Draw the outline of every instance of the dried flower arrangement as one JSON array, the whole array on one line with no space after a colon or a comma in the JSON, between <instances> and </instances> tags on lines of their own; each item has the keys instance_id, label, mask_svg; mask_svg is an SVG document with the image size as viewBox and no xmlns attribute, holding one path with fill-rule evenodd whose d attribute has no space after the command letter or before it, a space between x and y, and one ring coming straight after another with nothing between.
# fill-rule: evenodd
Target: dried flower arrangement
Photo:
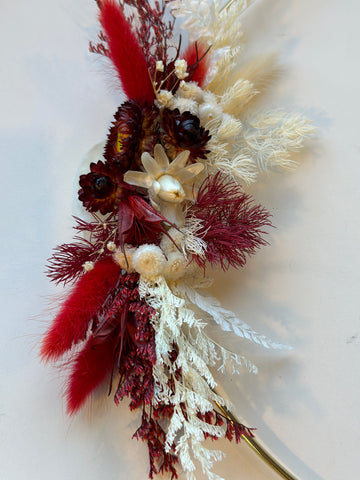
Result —
<instances>
[{"instance_id":1,"label":"dried flower arrangement","mask_svg":"<svg viewBox=\"0 0 360 480\"><path fill-rule=\"evenodd\" d=\"M150 464L149 477L167 471L176 479L178 462L189 479L195 479L195 459L210 479L221 478L212 472L213 463L223 457L222 451L209 449L202 442L208 437L239 441L244 436L253 436L252 430L225 413L232 406L217 393L213 368L223 371L229 364L234 372L243 367L255 373L256 367L250 360L217 344L205 333L206 319L212 319L223 329L268 348L283 347L254 331L203 290L208 286L207 267L218 265L224 270L243 266L249 256L266 243L264 235L270 221L268 212L243 191L242 184L254 183L262 170L273 167L292 167L290 152L300 149L304 138L312 134L314 128L303 116L275 112L251 116L251 101L260 94L269 69L269 58L262 57L238 67L243 41L238 19L248 5L247 0L234 0L224 7L219 0L180 0L150 3L146 0L97 0L101 30L98 44L90 44L90 50L111 60L127 100L118 108L109 132L102 157L91 163L89 173L80 176L79 199L93 218L88 221L76 217L75 242L58 246L48 264L48 275L55 283L72 284L71 291L43 338L40 355L44 361L55 361L70 352L70 376L65 390L68 414L77 412L100 383L108 382L116 404L125 397L130 398L130 409L142 409L141 423L134 436L148 443ZM190 40L186 49L182 50L180 41L174 45L174 21L183 17L182 28L187 30ZM173 20L166 20L166 10L172 14Z\"/></svg>"}]
</instances>

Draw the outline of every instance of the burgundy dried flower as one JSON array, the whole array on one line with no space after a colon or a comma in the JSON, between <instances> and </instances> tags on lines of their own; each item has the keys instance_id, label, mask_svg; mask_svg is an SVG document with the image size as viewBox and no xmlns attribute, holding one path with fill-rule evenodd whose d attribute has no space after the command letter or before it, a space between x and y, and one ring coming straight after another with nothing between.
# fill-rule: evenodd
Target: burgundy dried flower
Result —
<instances>
[{"instance_id":1,"label":"burgundy dried flower","mask_svg":"<svg viewBox=\"0 0 360 480\"><path fill-rule=\"evenodd\" d=\"M90 163L90 173L83 175L81 175L79 181L81 188L78 193L80 199L88 211L99 211L103 214L109 213L113 211L121 200L127 195L127 188L122 181L122 175L118 173L116 168L99 160L97 163Z\"/></svg>"},{"instance_id":2,"label":"burgundy dried flower","mask_svg":"<svg viewBox=\"0 0 360 480\"><path fill-rule=\"evenodd\" d=\"M119 107L114 117L114 121L110 131L105 149L104 156L108 163L116 166L119 172L123 173L130 169L139 171L140 159L142 152L148 152L152 153L154 146L158 138L158 124L157 120L159 112L156 106L146 107L142 107L136 102L132 100L128 100Z\"/></svg>"},{"instance_id":3,"label":"burgundy dried flower","mask_svg":"<svg viewBox=\"0 0 360 480\"><path fill-rule=\"evenodd\" d=\"M159 244L161 234L168 232L163 224L172 225L169 221L156 210L139 195L129 195L126 199L119 204L118 234L120 246L123 248L125 242L134 245L140 245L146 243L155 244Z\"/></svg>"},{"instance_id":4,"label":"burgundy dried flower","mask_svg":"<svg viewBox=\"0 0 360 480\"><path fill-rule=\"evenodd\" d=\"M209 150L204 148L211 137L208 130L201 126L199 118L187 111L182 113L177 109L174 110L164 109L162 114L161 127L163 131L164 145L168 150L167 151L168 156L173 159L182 151L189 150L192 159L200 158L205 159Z\"/></svg>"}]
</instances>

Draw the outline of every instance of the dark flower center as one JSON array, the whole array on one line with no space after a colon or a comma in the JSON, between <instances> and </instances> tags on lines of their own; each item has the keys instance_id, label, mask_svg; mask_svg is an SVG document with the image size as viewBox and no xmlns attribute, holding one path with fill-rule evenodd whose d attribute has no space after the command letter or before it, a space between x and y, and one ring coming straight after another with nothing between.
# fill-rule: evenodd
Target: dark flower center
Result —
<instances>
[{"instance_id":1,"label":"dark flower center","mask_svg":"<svg viewBox=\"0 0 360 480\"><path fill-rule=\"evenodd\" d=\"M201 131L201 127L199 127L199 123L197 118L191 118L183 121L177 119L175 123L177 127L180 127L176 134L180 142L186 142L186 144L196 143L200 138L202 133Z\"/></svg>"},{"instance_id":2,"label":"dark flower center","mask_svg":"<svg viewBox=\"0 0 360 480\"><path fill-rule=\"evenodd\" d=\"M94 196L97 198L105 198L111 194L113 190L114 186L112 181L111 180L108 176L96 176L98 177L94 178L93 184L93 188Z\"/></svg>"}]
</instances>

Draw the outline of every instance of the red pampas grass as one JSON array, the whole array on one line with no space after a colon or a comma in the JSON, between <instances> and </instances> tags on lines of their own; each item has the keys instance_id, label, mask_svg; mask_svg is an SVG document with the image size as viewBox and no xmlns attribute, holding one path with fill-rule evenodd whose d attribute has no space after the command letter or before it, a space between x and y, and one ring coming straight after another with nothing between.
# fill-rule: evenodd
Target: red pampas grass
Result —
<instances>
[{"instance_id":1,"label":"red pampas grass","mask_svg":"<svg viewBox=\"0 0 360 480\"><path fill-rule=\"evenodd\" d=\"M105 34L108 47L108 55L116 69L122 85L123 90L127 97L142 104L152 104L155 98L155 95L148 71L148 65L138 40L130 24L127 20L122 10L122 7L113 0L103 0L99 2L100 10L99 18Z\"/></svg>"},{"instance_id":2,"label":"red pampas grass","mask_svg":"<svg viewBox=\"0 0 360 480\"><path fill-rule=\"evenodd\" d=\"M102 306L110 292L115 288L121 271L120 267L114 262L110 256L95 262L94 269L86 273L78 280L46 334L42 342L40 355L44 361L56 360L74 345L85 338L89 324L92 319Z\"/></svg>"},{"instance_id":3,"label":"red pampas grass","mask_svg":"<svg viewBox=\"0 0 360 480\"><path fill-rule=\"evenodd\" d=\"M254 254L257 248L268 243L261 237L265 232L263 228L271 225L268 211L259 205L254 205L250 196L244 193L239 185L218 173L214 177L209 176L205 179L198 192L197 202L189 208L188 215L193 216L202 220L202 229L196 234L207 242L206 259L193 255L198 265L204 268L207 260L211 265L218 263L225 270L231 266L236 267L243 266L249 255Z\"/></svg>"},{"instance_id":4,"label":"red pampas grass","mask_svg":"<svg viewBox=\"0 0 360 480\"><path fill-rule=\"evenodd\" d=\"M196 42L189 45L182 56L184 60L186 60L188 66L187 70L189 74L185 81L193 81L197 83L200 87L203 86L204 81L209 67L206 55L209 49L208 49Z\"/></svg>"},{"instance_id":5,"label":"red pampas grass","mask_svg":"<svg viewBox=\"0 0 360 480\"><path fill-rule=\"evenodd\" d=\"M72 367L72 371L66 391L67 407L67 412L71 415L77 412L82 406L88 397L105 379L112 372L116 344L112 335L101 338L91 335L82 351L78 355L75 360Z\"/></svg>"}]
</instances>

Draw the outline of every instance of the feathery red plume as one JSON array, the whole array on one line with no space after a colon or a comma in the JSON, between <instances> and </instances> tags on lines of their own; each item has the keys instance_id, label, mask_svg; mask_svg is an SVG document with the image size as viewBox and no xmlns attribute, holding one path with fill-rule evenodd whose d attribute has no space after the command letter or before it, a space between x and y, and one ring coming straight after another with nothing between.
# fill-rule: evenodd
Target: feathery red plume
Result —
<instances>
[{"instance_id":1,"label":"feathery red plume","mask_svg":"<svg viewBox=\"0 0 360 480\"><path fill-rule=\"evenodd\" d=\"M112 371L116 345L113 335L104 336L104 338L91 335L87 341L85 346L75 359L66 393L67 403L67 410L70 415L78 411L85 401L90 393L94 391Z\"/></svg>"},{"instance_id":2,"label":"feathery red plume","mask_svg":"<svg viewBox=\"0 0 360 480\"><path fill-rule=\"evenodd\" d=\"M149 68L139 42L134 31L125 16L120 5L111 0L103 0L99 2L100 8L99 18L105 34L109 52L109 56L116 69L122 85L125 94L131 99L143 104L147 103L152 104L155 98L153 87L149 76L148 69Z\"/></svg>"},{"instance_id":3,"label":"feathery red plume","mask_svg":"<svg viewBox=\"0 0 360 480\"><path fill-rule=\"evenodd\" d=\"M243 266L248 256L255 253L256 249L267 243L262 237L265 232L263 228L271 225L268 211L259 205L254 205L251 197L243 192L241 186L234 181L228 179L217 173L214 177L209 176L205 179L199 190L196 203L189 208L188 215L193 216L202 220L202 226L197 235L207 242L206 258L194 255L194 259L203 269L207 260L212 265L218 262L225 271L229 266L236 267Z\"/></svg>"},{"instance_id":4,"label":"feathery red plume","mask_svg":"<svg viewBox=\"0 0 360 480\"><path fill-rule=\"evenodd\" d=\"M206 55L209 49L207 49L202 45L196 42L189 45L182 56L184 60L186 60L188 66L187 70L189 74L185 81L193 81L197 83L200 87L203 85L206 75L208 71L209 64Z\"/></svg>"},{"instance_id":5,"label":"feathery red plume","mask_svg":"<svg viewBox=\"0 0 360 480\"><path fill-rule=\"evenodd\" d=\"M69 296L63 305L43 339L41 347L41 356L44 361L56 360L74 345L85 338L90 321L104 303L110 291L116 286L121 270L119 266L113 261L111 257L107 257L95 263L94 269L84 274L77 282L74 286Z\"/></svg>"}]
</instances>

